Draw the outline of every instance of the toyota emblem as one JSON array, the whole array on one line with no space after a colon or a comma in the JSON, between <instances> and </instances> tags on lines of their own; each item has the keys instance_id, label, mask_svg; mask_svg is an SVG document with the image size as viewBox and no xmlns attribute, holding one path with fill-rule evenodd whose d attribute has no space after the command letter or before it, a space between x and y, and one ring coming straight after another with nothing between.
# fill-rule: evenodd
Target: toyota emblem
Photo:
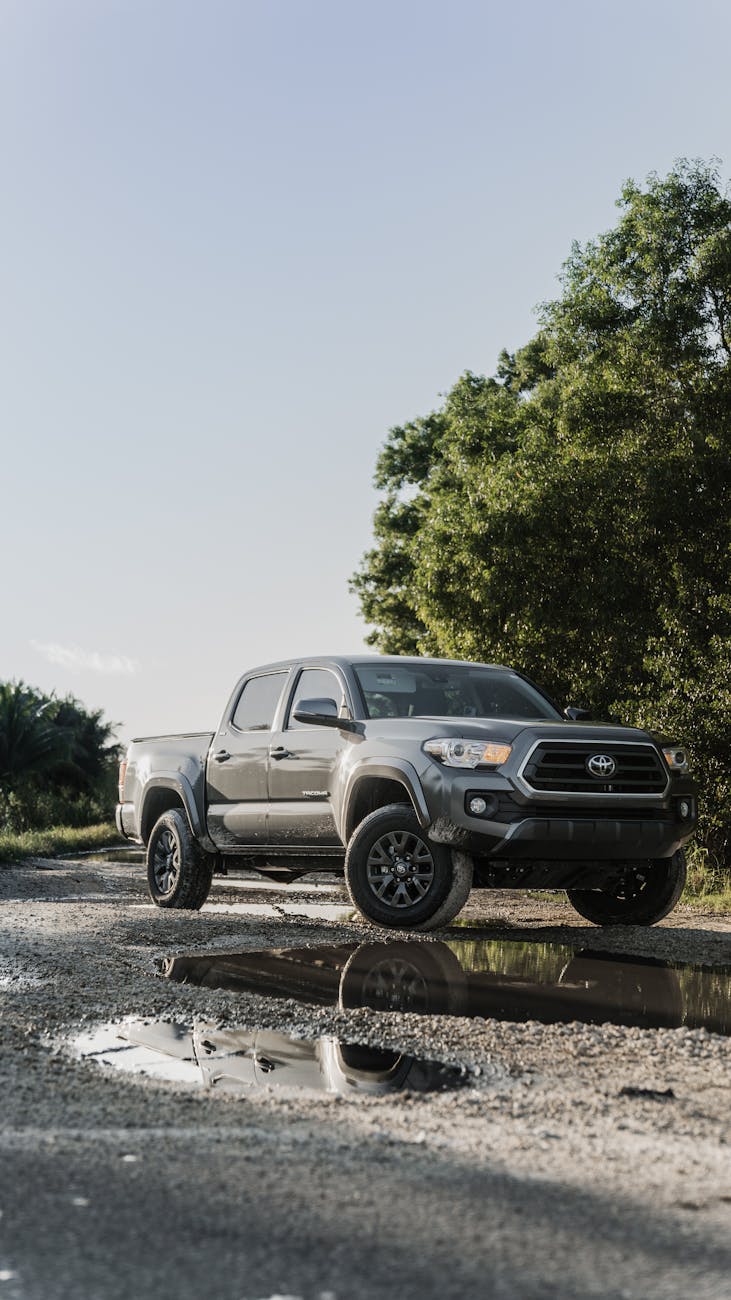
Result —
<instances>
[{"instance_id":1,"label":"toyota emblem","mask_svg":"<svg viewBox=\"0 0 731 1300\"><path fill-rule=\"evenodd\" d=\"M599 779L607 779L613 776L616 770L616 762L612 757L606 754L596 754L587 759L586 766L590 774Z\"/></svg>"}]
</instances>

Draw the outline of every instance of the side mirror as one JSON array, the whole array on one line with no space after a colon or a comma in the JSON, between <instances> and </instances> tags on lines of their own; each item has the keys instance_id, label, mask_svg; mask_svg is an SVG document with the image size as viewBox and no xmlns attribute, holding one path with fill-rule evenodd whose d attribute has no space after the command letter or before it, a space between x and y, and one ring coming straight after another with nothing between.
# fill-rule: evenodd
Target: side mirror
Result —
<instances>
[{"instance_id":1,"label":"side mirror","mask_svg":"<svg viewBox=\"0 0 731 1300\"><path fill-rule=\"evenodd\" d=\"M572 706L564 708L564 717L569 720L574 721L582 721L591 719L591 714L589 710L583 708Z\"/></svg>"},{"instance_id":2,"label":"side mirror","mask_svg":"<svg viewBox=\"0 0 731 1300\"><path fill-rule=\"evenodd\" d=\"M325 726L352 731L356 730L356 726L350 719L340 717L336 701L331 698L315 698L311 699L298 700L295 704L293 711L293 717L298 722L314 726Z\"/></svg>"}]
</instances>

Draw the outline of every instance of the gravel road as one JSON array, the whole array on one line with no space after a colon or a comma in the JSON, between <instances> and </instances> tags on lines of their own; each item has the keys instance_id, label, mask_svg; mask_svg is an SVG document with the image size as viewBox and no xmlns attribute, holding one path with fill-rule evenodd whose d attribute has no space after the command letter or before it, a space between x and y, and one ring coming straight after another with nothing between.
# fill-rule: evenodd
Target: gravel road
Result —
<instances>
[{"instance_id":1,"label":"gravel road","mask_svg":"<svg viewBox=\"0 0 731 1300\"><path fill-rule=\"evenodd\" d=\"M289 1000L172 983L159 975L159 958L198 949L251 949L336 943L375 937L366 925L296 914L297 908L340 901L331 884L278 892L255 881L218 881L202 913L166 913L149 907L141 865L40 860L1 870L0 1000L2 1007L2 1183L0 1187L0 1300L121 1300L128 1297L230 1300L359 1300L372 1297L609 1298L718 1300L731 1296L731 1172L729 1119L731 1040L700 1029L647 1030L610 1025L520 1023L307 1006ZM74 1055L70 1043L82 1032L128 1016L275 1030L306 1039L329 1035L468 1068L465 1085L454 1092L347 1097L272 1088L240 1095L126 1075ZM463 915L481 936L572 943L597 949L719 966L731 966L731 917L702 919L683 908L654 930L589 928L560 900L479 892ZM626 1095L622 1089L672 1090L672 1097ZM268 915L262 903L294 909ZM465 935L455 926L438 939Z\"/></svg>"}]
</instances>

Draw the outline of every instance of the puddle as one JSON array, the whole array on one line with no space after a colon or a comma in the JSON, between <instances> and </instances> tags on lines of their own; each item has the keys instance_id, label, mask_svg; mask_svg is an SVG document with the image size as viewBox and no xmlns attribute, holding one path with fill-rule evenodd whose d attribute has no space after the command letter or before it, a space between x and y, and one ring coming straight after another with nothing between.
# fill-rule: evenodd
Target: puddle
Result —
<instances>
[{"instance_id":1,"label":"puddle","mask_svg":"<svg viewBox=\"0 0 731 1300\"><path fill-rule=\"evenodd\" d=\"M141 848L137 849L112 846L89 850L60 854L56 856L59 861L73 861L80 860L109 863L130 864L143 864L145 860L145 850Z\"/></svg>"},{"instance_id":2,"label":"puddle","mask_svg":"<svg viewBox=\"0 0 731 1300\"><path fill-rule=\"evenodd\" d=\"M609 1023L646 1028L702 1027L720 1034L731 1034L731 969L672 965L659 960L597 952L555 943L460 938L446 942L402 941L336 944L304 948L278 948L261 951L193 953L160 961L161 974L173 980L237 992L250 992L346 1009L364 1006L375 1010L480 1017L514 1021Z\"/></svg>"},{"instance_id":3,"label":"puddle","mask_svg":"<svg viewBox=\"0 0 731 1300\"><path fill-rule=\"evenodd\" d=\"M234 1092L280 1087L344 1095L362 1093L377 1096L399 1091L432 1092L457 1088L469 1083L470 1075L462 1069L398 1053L344 1042L328 1035L312 1040L295 1039L276 1031L224 1029L197 1021L193 1026L162 1022L128 1021L107 1026L77 1037L71 1046L81 1057L118 1070L194 1086Z\"/></svg>"}]
</instances>

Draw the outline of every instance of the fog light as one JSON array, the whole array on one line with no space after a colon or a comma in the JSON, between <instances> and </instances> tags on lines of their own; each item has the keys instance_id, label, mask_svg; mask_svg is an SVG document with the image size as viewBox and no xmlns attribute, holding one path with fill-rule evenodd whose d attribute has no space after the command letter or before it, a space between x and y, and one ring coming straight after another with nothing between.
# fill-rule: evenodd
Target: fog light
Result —
<instances>
[{"instance_id":1,"label":"fog light","mask_svg":"<svg viewBox=\"0 0 731 1300\"><path fill-rule=\"evenodd\" d=\"M681 800L679 804L679 813L682 820L686 820L690 817L692 809L691 803L687 800Z\"/></svg>"},{"instance_id":2,"label":"fog light","mask_svg":"<svg viewBox=\"0 0 731 1300\"><path fill-rule=\"evenodd\" d=\"M499 800L493 793L476 790L469 790L465 792L464 801L465 812L470 816L489 819L495 816L499 807Z\"/></svg>"}]
</instances>

